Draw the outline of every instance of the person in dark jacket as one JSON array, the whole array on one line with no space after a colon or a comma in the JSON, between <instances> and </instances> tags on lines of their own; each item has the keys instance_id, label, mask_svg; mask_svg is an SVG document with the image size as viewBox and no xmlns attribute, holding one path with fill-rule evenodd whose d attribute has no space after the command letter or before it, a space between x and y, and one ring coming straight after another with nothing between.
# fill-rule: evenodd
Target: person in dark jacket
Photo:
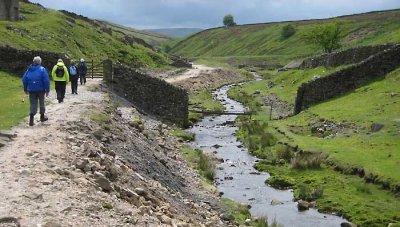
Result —
<instances>
[{"instance_id":1,"label":"person in dark jacket","mask_svg":"<svg viewBox=\"0 0 400 227\"><path fill-rule=\"evenodd\" d=\"M38 100L40 107L40 121L43 122L47 121L48 119L45 115L45 96L48 97L50 90L50 83L49 76L47 70L41 65L42 59L38 56L33 58L33 63L27 70L24 75L22 79L24 91L28 96L29 93L30 107L30 116L29 125L32 126L34 125L34 116L36 115L38 106Z\"/></svg>"},{"instance_id":2,"label":"person in dark jacket","mask_svg":"<svg viewBox=\"0 0 400 227\"><path fill-rule=\"evenodd\" d=\"M69 69L69 71L71 86L72 94L79 94L77 93L78 85L78 81L79 77L78 73L77 68L74 61L71 61L71 65Z\"/></svg>"},{"instance_id":3,"label":"person in dark jacket","mask_svg":"<svg viewBox=\"0 0 400 227\"><path fill-rule=\"evenodd\" d=\"M87 66L84 60L85 59L80 59L80 63L78 65L78 74L79 72L80 83L81 85L86 84L86 78L87 70Z\"/></svg>"}]
</instances>

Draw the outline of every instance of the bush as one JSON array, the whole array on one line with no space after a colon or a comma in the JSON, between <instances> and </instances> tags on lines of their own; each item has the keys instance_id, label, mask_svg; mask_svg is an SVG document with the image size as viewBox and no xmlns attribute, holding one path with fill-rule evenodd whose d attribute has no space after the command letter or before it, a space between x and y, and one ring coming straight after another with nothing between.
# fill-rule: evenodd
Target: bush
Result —
<instances>
[{"instance_id":1,"label":"bush","mask_svg":"<svg viewBox=\"0 0 400 227\"><path fill-rule=\"evenodd\" d=\"M195 134L191 133L189 133L180 129L176 129L178 130L175 130L171 133L175 136L181 138L186 141L194 141L195 139Z\"/></svg>"},{"instance_id":2,"label":"bush","mask_svg":"<svg viewBox=\"0 0 400 227\"><path fill-rule=\"evenodd\" d=\"M293 179L289 177L279 176L273 176L269 178L264 182L275 188L282 189L286 189L291 187L295 185L295 183Z\"/></svg>"},{"instance_id":3,"label":"bush","mask_svg":"<svg viewBox=\"0 0 400 227\"><path fill-rule=\"evenodd\" d=\"M215 172L215 164L210 157L205 154L202 150L196 149L196 151L198 155L198 160L197 165L198 163L198 169L200 170L200 174L206 178L208 180L212 182L214 180Z\"/></svg>"},{"instance_id":4,"label":"bush","mask_svg":"<svg viewBox=\"0 0 400 227\"><path fill-rule=\"evenodd\" d=\"M144 130L144 125L140 117L136 117L132 119L129 123L130 126L135 128L139 130L141 132L145 131Z\"/></svg>"},{"instance_id":5,"label":"bush","mask_svg":"<svg viewBox=\"0 0 400 227\"><path fill-rule=\"evenodd\" d=\"M365 184L359 184L361 185L356 185L356 190L359 192L366 194L372 194L372 193L369 187Z\"/></svg>"},{"instance_id":6,"label":"bush","mask_svg":"<svg viewBox=\"0 0 400 227\"><path fill-rule=\"evenodd\" d=\"M291 150L289 146L282 145L278 145L276 148L276 154L278 159L282 159L288 162L290 162L293 156L293 152Z\"/></svg>"},{"instance_id":7,"label":"bush","mask_svg":"<svg viewBox=\"0 0 400 227\"><path fill-rule=\"evenodd\" d=\"M299 169L317 169L321 168L321 164L322 164L324 159L325 159L324 155L321 153L305 153L299 154L297 153L291 160L291 164L292 168Z\"/></svg>"},{"instance_id":8,"label":"bush","mask_svg":"<svg viewBox=\"0 0 400 227\"><path fill-rule=\"evenodd\" d=\"M309 202L314 201L320 198L322 198L324 190L320 185L315 186L311 186L303 184L304 185L300 185L298 189L298 199L304 200Z\"/></svg>"},{"instance_id":9,"label":"bush","mask_svg":"<svg viewBox=\"0 0 400 227\"><path fill-rule=\"evenodd\" d=\"M285 25L282 29L282 30L281 34L282 38L286 39L292 36L296 33L296 29L295 28L292 24L287 24L289 25Z\"/></svg>"}]
</instances>

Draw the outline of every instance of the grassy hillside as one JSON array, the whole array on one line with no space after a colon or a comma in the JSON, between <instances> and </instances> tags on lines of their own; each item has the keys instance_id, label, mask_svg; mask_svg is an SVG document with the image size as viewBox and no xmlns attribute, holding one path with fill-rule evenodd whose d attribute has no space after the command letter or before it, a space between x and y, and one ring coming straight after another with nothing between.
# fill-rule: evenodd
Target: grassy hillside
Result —
<instances>
[{"instance_id":1,"label":"grassy hillside","mask_svg":"<svg viewBox=\"0 0 400 227\"><path fill-rule=\"evenodd\" d=\"M178 38L182 38L186 36L191 35L193 34L201 31L205 29L197 28L166 28L164 29L147 29L143 31L145 31L152 32L165 35L172 37Z\"/></svg>"},{"instance_id":2,"label":"grassy hillside","mask_svg":"<svg viewBox=\"0 0 400 227\"><path fill-rule=\"evenodd\" d=\"M194 58L211 58L217 61L227 61L231 63L239 63L248 61L257 63L266 61L270 64L274 64L278 63L283 64L287 63L290 59L318 54L322 51L316 47L306 43L301 39L301 35L309 31L315 26L335 20L340 23L345 35L343 42L343 48L364 45L377 44L391 42L400 42L400 10L375 12L324 20L316 20L259 24L238 26L227 28L224 27L206 30L191 36L175 45L170 52L171 54L184 56ZM282 29L286 24L292 24L296 29L296 33L292 36L286 39L281 37Z\"/></svg>"},{"instance_id":3,"label":"grassy hillside","mask_svg":"<svg viewBox=\"0 0 400 227\"><path fill-rule=\"evenodd\" d=\"M90 21L72 17L58 11L44 8L38 5L26 3L21 1L20 5L21 11L21 15L26 19L18 22L10 22L0 21L0 41L1 45L7 45L18 48L45 50L64 53L73 58L82 58L100 60L109 58L142 67L143 66L156 67L167 63L167 59L162 55L140 45L134 44L130 45L122 42L124 35L116 32L109 34L101 27L96 25Z\"/></svg>"},{"instance_id":4,"label":"grassy hillside","mask_svg":"<svg viewBox=\"0 0 400 227\"><path fill-rule=\"evenodd\" d=\"M127 35L131 35L138 38L142 39L147 43L155 47L160 47L162 43L167 42L172 40L173 38L167 34L161 33L157 33L157 31L147 30L139 30L132 28L120 25L107 21L105 21L101 20L101 22L105 24L109 27L113 29L115 31L120 32Z\"/></svg>"}]
</instances>

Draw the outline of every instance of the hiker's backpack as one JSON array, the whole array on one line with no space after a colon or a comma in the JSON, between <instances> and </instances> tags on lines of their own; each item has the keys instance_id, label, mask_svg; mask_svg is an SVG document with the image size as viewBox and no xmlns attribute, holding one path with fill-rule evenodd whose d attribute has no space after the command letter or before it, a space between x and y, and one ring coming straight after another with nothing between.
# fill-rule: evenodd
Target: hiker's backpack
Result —
<instances>
[{"instance_id":1,"label":"hiker's backpack","mask_svg":"<svg viewBox=\"0 0 400 227\"><path fill-rule=\"evenodd\" d=\"M62 66L57 66L57 68L55 72L56 76L60 78L64 77L64 67Z\"/></svg>"},{"instance_id":2,"label":"hiker's backpack","mask_svg":"<svg viewBox=\"0 0 400 227\"><path fill-rule=\"evenodd\" d=\"M70 74L71 76L75 76L77 74L77 70L75 66L71 66L70 69Z\"/></svg>"}]
</instances>

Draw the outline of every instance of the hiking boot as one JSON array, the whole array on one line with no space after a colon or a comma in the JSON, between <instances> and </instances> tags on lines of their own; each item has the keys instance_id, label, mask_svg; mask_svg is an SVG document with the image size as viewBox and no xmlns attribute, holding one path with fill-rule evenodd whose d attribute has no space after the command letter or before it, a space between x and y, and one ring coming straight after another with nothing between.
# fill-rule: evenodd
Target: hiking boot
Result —
<instances>
[{"instance_id":1,"label":"hiking boot","mask_svg":"<svg viewBox=\"0 0 400 227\"><path fill-rule=\"evenodd\" d=\"M44 114L41 114L40 119L41 122L44 122L48 120L48 116L47 118Z\"/></svg>"},{"instance_id":2,"label":"hiking boot","mask_svg":"<svg viewBox=\"0 0 400 227\"><path fill-rule=\"evenodd\" d=\"M29 126L34 126L34 115L32 114L30 115Z\"/></svg>"}]
</instances>

